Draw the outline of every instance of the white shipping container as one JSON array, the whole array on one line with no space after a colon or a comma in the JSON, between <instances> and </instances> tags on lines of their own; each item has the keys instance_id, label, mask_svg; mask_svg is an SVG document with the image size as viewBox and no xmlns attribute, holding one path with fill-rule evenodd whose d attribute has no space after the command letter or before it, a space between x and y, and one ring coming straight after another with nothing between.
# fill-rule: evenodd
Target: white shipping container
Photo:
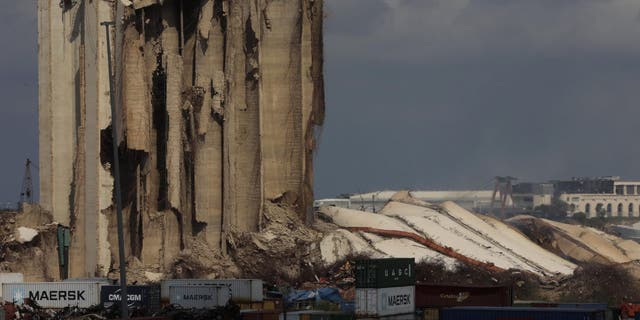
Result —
<instances>
[{"instance_id":1,"label":"white shipping container","mask_svg":"<svg viewBox=\"0 0 640 320\"><path fill-rule=\"evenodd\" d=\"M2 284L3 300L7 302L23 303L26 297L38 303L41 307L48 308L63 308L71 306L76 306L80 308L88 308L100 304L100 287L103 283L91 282L36 282L32 283L8 283Z\"/></svg>"},{"instance_id":2,"label":"white shipping container","mask_svg":"<svg viewBox=\"0 0 640 320\"><path fill-rule=\"evenodd\" d=\"M3 283L19 283L24 282L24 277L22 273L0 273L0 285L1 287ZM0 301L2 297L2 294L0 291Z\"/></svg>"},{"instance_id":3,"label":"white shipping container","mask_svg":"<svg viewBox=\"0 0 640 320\"><path fill-rule=\"evenodd\" d=\"M181 306L184 308L213 308L226 305L230 299L230 292L228 287L224 286L191 285L189 286L169 286L169 302L172 304L176 304Z\"/></svg>"},{"instance_id":4,"label":"white shipping container","mask_svg":"<svg viewBox=\"0 0 640 320\"><path fill-rule=\"evenodd\" d=\"M367 309L367 290L369 289L363 288L357 288L355 291L355 312L357 315L364 316L368 316Z\"/></svg>"},{"instance_id":5,"label":"white shipping container","mask_svg":"<svg viewBox=\"0 0 640 320\"><path fill-rule=\"evenodd\" d=\"M375 317L415 313L415 286L406 286L404 287L376 288L356 288L356 295L355 308L357 317Z\"/></svg>"},{"instance_id":6,"label":"white shipping container","mask_svg":"<svg viewBox=\"0 0 640 320\"><path fill-rule=\"evenodd\" d=\"M264 300L263 295L263 281L258 279L170 279L161 281L161 298L165 301L169 299L169 288L172 286L193 286L212 285L225 286L231 288L231 297L233 301L237 303L260 302Z\"/></svg>"}]
</instances>

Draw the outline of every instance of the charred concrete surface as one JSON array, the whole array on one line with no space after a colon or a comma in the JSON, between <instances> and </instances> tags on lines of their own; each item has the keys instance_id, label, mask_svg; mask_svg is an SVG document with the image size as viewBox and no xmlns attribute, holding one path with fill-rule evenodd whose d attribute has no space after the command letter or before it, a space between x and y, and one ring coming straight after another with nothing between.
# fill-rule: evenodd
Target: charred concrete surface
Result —
<instances>
[{"instance_id":1,"label":"charred concrete surface","mask_svg":"<svg viewBox=\"0 0 640 320\"><path fill-rule=\"evenodd\" d=\"M323 55L322 46L323 0L203 0L125 1L89 0L66 2L38 0L39 58L40 184L41 205L58 223L70 226L72 231L71 276L105 275L118 264L115 211L113 204L112 143L118 143L121 171L127 257L159 272L170 272L186 260L185 253L211 250L210 256L223 255L237 247L240 234L259 232L264 224L265 212L277 203L298 220L309 223L312 216L313 155L316 141L316 128L322 124L324 116ZM111 37L116 83L116 115L110 113L109 85L106 37L101 21L117 21ZM111 141L111 117L118 123L120 141Z\"/></svg>"}]
</instances>

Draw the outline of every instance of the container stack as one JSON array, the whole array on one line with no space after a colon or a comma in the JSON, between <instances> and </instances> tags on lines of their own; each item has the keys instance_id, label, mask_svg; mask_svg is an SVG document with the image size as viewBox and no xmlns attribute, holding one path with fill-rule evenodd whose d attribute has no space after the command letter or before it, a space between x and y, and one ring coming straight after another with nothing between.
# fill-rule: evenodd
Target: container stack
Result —
<instances>
[{"instance_id":1,"label":"container stack","mask_svg":"<svg viewBox=\"0 0 640 320\"><path fill-rule=\"evenodd\" d=\"M355 269L356 279L356 291L355 312L357 318L380 317L408 314L413 314L415 311L415 262L413 258L393 258L391 259L378 259L360 260L356 261Z\"/></svg>"}]
</instances>

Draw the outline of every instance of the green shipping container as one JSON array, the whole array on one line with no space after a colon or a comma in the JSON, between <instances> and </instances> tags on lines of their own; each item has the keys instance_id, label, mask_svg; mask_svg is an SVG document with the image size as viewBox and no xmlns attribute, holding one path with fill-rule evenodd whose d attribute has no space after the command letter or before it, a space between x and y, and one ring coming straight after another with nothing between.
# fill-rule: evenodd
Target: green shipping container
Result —
<instances>
[{"instance_id":1,"label":"green shipping container","mask_svg":"<svg viewBox=\"0 0 640 320\"><path fill-rule=\"evenodd\" d=\"M415 285L416 278L415 273L415 262L413 258L391 258L387 259L379 259L355 260L356 288L383 288L394 287L411 286Z\"/></svg>"}]
</instances>

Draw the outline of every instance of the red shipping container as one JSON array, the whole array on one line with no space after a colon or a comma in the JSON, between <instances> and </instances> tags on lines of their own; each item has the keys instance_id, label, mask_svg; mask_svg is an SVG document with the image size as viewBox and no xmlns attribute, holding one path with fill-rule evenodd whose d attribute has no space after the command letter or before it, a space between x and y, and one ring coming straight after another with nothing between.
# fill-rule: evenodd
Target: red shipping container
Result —
<instances>
[{"instance_id":1,"label":"red shipping container","mask_svg":"<svg viewBox=\"0 0 640 320\"><path fill-rule=\"evenodd\" d=\"M417 284L415 288L415 302L416 308L434 308L464 306L512 306L513 302L512 290L511 287L499 286L457 286L437 285Z\"/></svg>"}]
</instances>

